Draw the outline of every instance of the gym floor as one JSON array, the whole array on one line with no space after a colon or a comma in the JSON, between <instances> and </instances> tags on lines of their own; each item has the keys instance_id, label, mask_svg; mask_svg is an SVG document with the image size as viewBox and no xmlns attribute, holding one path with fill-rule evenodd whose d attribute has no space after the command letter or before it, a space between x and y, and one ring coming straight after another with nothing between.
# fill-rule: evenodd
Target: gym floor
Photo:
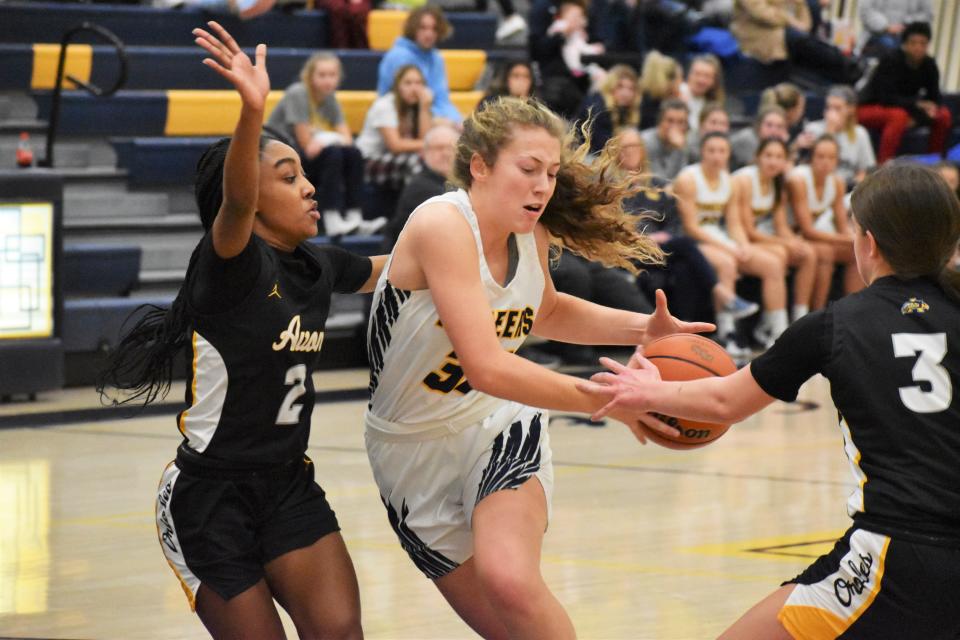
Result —
<instances>
[{"instance_id":1,"label":"gym floor","mask_svg":"<svg viewBox=\"0 0 960 640\"><path fill-rule=\"evenodd\" d=\"M580 416L552 415L551 424L556 476L553 519L546 536L542 564L546 580L570 614L581 638L683 640L715 637L749 607L824 553L848 526L844 500L853 486L826 380L818 377L807 383L796 404L775 403L760 414L732 428L722 439L702 449L680 452L638 443L619 422L593 425ZM101 407L95 391L85 387L40 395L35 402L0 404L0 636L7 638L207 638L158 546L153 510L157 482L180 440L174 419L183 392L180 382L159 409L118 420L119 410ZM317 373L318 396L309 451L338 518L359 576L365 636L372 639L470 638L472 634L407 558L390 528L366 462L362 422L367 372L359 369ZM297 637L292 623L284 616L289 637Z\"/></svg>"}]
</instances>

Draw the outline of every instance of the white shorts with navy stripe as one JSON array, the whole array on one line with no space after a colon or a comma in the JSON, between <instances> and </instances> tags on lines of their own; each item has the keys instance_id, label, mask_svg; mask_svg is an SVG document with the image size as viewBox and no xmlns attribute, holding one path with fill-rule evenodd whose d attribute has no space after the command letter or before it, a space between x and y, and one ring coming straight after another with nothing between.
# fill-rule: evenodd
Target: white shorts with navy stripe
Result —
<instances>
[{"instance_id":1,"label":"white shorts with navy stripe","mask_svg":"<svg viewBox=\"0 0 960 640\"><path fill-rule=\"evenodd\" d=\"M549 444L547 411L505 401L491 416L460 430L433 430L429 433L397 434L382 430L368 415L365 439L372 470L391 524L405 550L419 569L429 578L436 579L445 575L473 556L472 513L477 504L491 493L506 489L515 489L534 476L538 479L545 492L549 522L553 484L552 454Z\"/></svg>"}]
</instances>

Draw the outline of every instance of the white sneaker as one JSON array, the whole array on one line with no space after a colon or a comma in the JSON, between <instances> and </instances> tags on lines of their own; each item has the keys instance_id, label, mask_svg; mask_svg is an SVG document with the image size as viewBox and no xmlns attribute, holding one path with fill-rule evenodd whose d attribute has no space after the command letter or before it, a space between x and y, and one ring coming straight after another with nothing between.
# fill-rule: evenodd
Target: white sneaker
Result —
<instances>
[{"instance_id":1,"label":"white sneaker","mask_svg":"<svg viewBox=\"0 0 960 640\"><path fill-rule=\"evenodd\" d=\"M772 328L759 323L754 330L753 335L754 340L761 345L764 350L769 349L774 343L777 336Z\"/></svg>"},{"instance_id":2,"label":"white sneaker","mask_svg":"<svg viewBox=\"0 0 960 640\"><path fill-rule=\"evenodd\" d=\"M496 31L495 37L498 42L507 39L515 35L527 30L527 23L521 15L514 14L504 19Z\"/></svg>"},{"instance_id":3,"label":"white sneaker","mask_svg":"<svg viewBox=\"0 0 960 640\"><path fill-rule=\"evenodd\" d=\"M346 235L357 231L361 223L354 220L346 220L339 211L331 210L322 212L322 217L325 233L328 236L333 237Z\"/></svg>"},{"instance_id":4,"label":"white sneaker","mask_svg":"<svg viewBox=\"0 0 960 640\"><path fill-rule=\"evenodd\" d=\"M380 231L388 222L387 218L382 216L369 220L363 220L360 224L358 230L358 235L373 235Z\"/></svg>"},{"instance_id":5,"label":"white sneaker","mask_svg":"<svg viewBox=\"0 0 960 640\"><path fill-rule=\"evenodd\" d=\"M723 341L724 348L730 356L739 366L753 354L750 349L740 346L736 340L734 335L730 333Z\"/></svg>"}]
</instances>

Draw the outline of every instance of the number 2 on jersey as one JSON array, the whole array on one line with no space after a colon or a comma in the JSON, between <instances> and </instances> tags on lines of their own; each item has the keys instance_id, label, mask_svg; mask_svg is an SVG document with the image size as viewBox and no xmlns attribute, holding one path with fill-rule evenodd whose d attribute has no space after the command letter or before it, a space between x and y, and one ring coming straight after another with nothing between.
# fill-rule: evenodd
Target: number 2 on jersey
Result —
<instances>
[{"instance_id":1,"label":"number 2 on jersey","mask_svg":"<svg viewBox=\"0 0 960 640\"><path fill-rule=\"evenodd\" d=\"M909 409L918 413L934 413L948 409L952 400L952 387L949 373L941 364L947 353L946 333L921 334L909 333L892 334L893 347L895 357L918 357L912 369L912 378L916 383L926 382L930 388L926 390L918 384L899 388L899 394L902 402Z\"/></svg>"},{"instance_id":2,"label":"number 2 on jersey","mask_svg":"<svg viewBox=\"0 0 960 640\"><path fill-rule=\"evenodd\" d=\"M295 402L306 393L306 387L304 384L307 374L307 369L305 364L300 364L287 369L285 377L285 385L293 385L284 398L276 418L275 424L280 425L292 425L298 423L302 405Z\"/></svg>"}]
</instances>

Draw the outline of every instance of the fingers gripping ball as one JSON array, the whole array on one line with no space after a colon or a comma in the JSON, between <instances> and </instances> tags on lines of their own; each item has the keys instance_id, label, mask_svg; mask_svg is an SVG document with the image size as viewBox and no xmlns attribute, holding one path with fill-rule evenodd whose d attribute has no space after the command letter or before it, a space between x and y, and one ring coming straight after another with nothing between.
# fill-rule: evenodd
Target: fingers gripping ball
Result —
<instances>
[{"instance_id":1,"label":"fingers gripping ball","mask_svg":"<svg viewBox=\"0 0 960 640\"><path fill-rule=\"evenodd\" d=\"M681 333L667 336L653 341L644 347L644 356L656 365L663 380L672 381L685 381L714 376L725 376L737 371L736 364L722 347L711 340L698 335ZM676 449L690 449L704 446L720 437L729 429L730 425L707 423L655 414L661 420L681 432L679 436L669 438L643 426L645 435L660 446Z\"/></svg>"}]
</instances>

